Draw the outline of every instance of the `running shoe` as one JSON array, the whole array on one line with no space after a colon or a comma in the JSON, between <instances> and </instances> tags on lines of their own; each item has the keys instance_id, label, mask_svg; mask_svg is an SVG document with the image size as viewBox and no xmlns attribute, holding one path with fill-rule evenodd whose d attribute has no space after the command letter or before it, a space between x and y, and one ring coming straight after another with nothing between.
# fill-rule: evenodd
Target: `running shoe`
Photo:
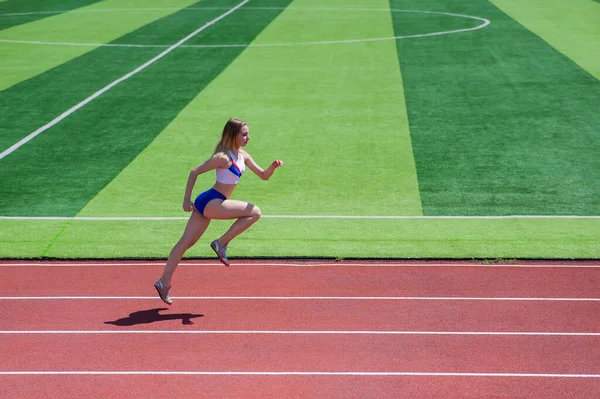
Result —
<instances>
[{"instance_id":1,"label":"running shoe","mask_svg":"<svg viewBox=\"0 0 600 399\"><path fill-rule=\"evenodd\" d=\"M210 246L214 251L217 255L220 261L226 266L230 266L230 263L226 255L226 246L221 246L218 242L218 240L214 240L210 245Z\"/></svg>"},{"instance_id":2,"label":"running shoe","mask_svg":"<svg viewBox=\"0 0 600 399\"><path fill-rule=\"evenodd\" d=\"M154 283L154 287L155 287L162 301L170 305L172 304L172 300L169 296L169 291L171 287L164 287L164 285L162 281L162 279L160 279Z\"/></svg>"}]
</instances>

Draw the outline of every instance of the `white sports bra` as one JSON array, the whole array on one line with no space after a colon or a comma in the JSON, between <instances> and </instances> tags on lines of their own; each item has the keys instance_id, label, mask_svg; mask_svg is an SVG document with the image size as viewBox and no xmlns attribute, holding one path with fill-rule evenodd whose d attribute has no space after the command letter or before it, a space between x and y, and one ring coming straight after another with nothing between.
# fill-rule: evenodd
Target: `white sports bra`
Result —
<instances>
[{"instance_id":1,"label":"white sports bra","mask_svg":"<svg viewBox=\"0 0 600 399\"><path fill-rule=\"evenodd\" d=\"M243 156L240 151L238 154L237 160L234 155L231 151L227 154L231 160L231 166L226 169L216 169L216 181L220 183L227 184L237 184L245 170L245 164Z\"/></svg>"}]
</instances>

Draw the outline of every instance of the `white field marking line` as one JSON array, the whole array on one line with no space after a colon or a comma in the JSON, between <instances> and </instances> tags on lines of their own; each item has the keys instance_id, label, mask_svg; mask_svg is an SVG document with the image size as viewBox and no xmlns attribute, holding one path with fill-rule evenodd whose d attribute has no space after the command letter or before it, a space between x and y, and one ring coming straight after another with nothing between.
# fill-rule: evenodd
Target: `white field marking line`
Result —
<instances>
[{"instance_id":1,"label":"white field marking line","mask_svg":"<svg viewBox=\"0 0 600 399\"><path fill-rule=\"evenodd\" d=\"M68 110L50 122L35 131L6 150L0 153L0 160L15 151L23 145L58 123L90 102L115 86L148 67L168 54L196 35L232 13L248 2L250 0L245 0L206 24L171 46L161 53L134 70L109 84L86 99Z\"/></svg>"},{"instance_id":2,"label":"white field marking line","mask_svg":"<svg viewBox=\"0 0 600 399\"><path fill-rule=\"evenodd\" d=\"M437 331L362 331L350 330L346 331L340 330L233 330L124 330L25 330L21 331L17 330L6 330L0 331L0 335L99 335L122 334L158 334L207 335L233 335L237 334L242 335L393 335L404 336L411 335L420 336L424 335L443 336L581 336L600 337L600 333L572 332L501 332Z\"/></svg>"},{"instance_id":3,"label":"white field marking line","mask_svg":"<svg viewBox=\"0 0 600 399\"><path fill-rule=\"evenodd\" d=\"M369 263L354 263L334 262L312 263L240 263L232 267L340 267L374 267L378 268L385 267L409 268L414 267L420 268L427 267L460 268L527 268L544 268L591 269L600 268L600 264L596 265L534 264L529 265L525 264L503 264L499 263L486 265L484 264L457 264L435 263L391 263L384 260L382 263L373 262ZM32 263L0 263L0 267L131 267L164 266L164 261L131 263L64 263L60 262L42 263L44 262ZM221 263L217 262L211 263L207 262L205 263L181 263L178 267L223 267Z\"/></svg>"},{"instance_id":4,"label":"white field marking line","mask_svg":"<svg viewBox=\"0 0 600 399\"><path fill-rule=\"evenodd\" d=\"M291 10L320 11L378 11L393 12L416 13L444 15L469 19L474 19L483 22L482 24L472 28L467 28L448 31L434 32L430 33L379 38L372 38L354 39L327 41L309 42L241 44L192 45L183 45L180 47L193 48L217 48L246 47L277 47L298 46L339 44L350 43L358 43L393 40L427 37L443 35L466 32L482 29L489 25L490 21L484 18L473 16L443 12L424 11L414 10L382 9L361 9L357 8L353 9L348 8L344 9L326 8L287 8ZM62 42L52 42L30 41L1 39L0 42L9 43L42 45L83 46L104 47L167 47L167 45L154 45L120 44L84 43ZM286 10L286 8L274 7L247 7L247 9L269 9ZM209 8L212 9L220 9L218 8Z\"/></svg>"},{"instance_id":5,"label":"white field marking line","mask_svg":"<svg viewBox=\"0 0 600 399\"><path fill-rule=\"evenodd\" d=\"M396 296L173 296L172 299L187 300L262 300L289 301L297 300L304 301L310 300L325 301L438 301L491 301L500 302L504 301L509 302L600 302L600 298L592 298L528 297L436 297ZM11 301L22 300L155 300L157 296L5 296L0 298L0 301L5 300Z\"/></svg>"},{"instance_id":6,"label":"white field marking line","mask_svg":"<svg viewBox=\"0 0 600 399\"><path fill-rule=\"evenodd\" d=\"M0 375L8 375L12 376L27 375L92 375L96 376L101 375L206 375L210 376L223 375L246 376L395 376L438 377L488 377L513 378L517 377L526 378L600 378L600 374L562 374L540 373L472 373L450 372L380 372L358 371L351 372L337 371L332 371L328 372L324 371L0 371Z\"/></svg>"},{"instance_id":7,"label":"white field marking line","mask_svg":"<svg viewBox=\"0 0 600 399\"><path fill-rule=\"evenodd\" d=\"M281 219L398 219L402 220L407 219L425 220L430 219L434 220L451 219L466 219L483 220L488 219L492 220L511 219L600 219L599 215L515 215L493 216L428 216L406 215L263 215L262 218ZM72 217L54 216L0 216L0 220L31 220L54 221L175 221L188 220L190 217L165 217L143 216L138 217L130 216L100 216L96 217L76 216Z\"/></svg>"}]
</instances>

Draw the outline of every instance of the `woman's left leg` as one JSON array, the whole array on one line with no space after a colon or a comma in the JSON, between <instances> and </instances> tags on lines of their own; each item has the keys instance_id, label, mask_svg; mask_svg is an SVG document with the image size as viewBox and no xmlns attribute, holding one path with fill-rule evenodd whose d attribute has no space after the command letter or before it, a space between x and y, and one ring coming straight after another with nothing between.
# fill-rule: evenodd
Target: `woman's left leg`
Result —
<instances>
[{"instance_id":1,"label":"woman's left leg","mask_svg":"<svg viewBox=\"0 0 600 399\"><path fill-rule=\"evenodd\" d=\"M237 219L230 227L217 241L221 247L226 247L229 242L246 230L253 224L261 218L262 214L261 209L257 206L244 201L232 200L226 200L224 201L212 201L205 207L205 214L212 219Z\"/></svg>"}]
</instances>

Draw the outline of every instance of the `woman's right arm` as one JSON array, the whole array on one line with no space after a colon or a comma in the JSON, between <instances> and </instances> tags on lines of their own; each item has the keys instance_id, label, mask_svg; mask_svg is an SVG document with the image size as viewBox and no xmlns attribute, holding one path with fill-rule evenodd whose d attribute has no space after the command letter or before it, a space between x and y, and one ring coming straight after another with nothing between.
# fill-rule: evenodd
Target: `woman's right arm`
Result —
<instances>
[{"instance_id":1,"label":"woman's right arm","mask_svg":"<svg viewBox=\"0 0 600 399\"><path fill-rule=\"evenodd\" d=\"M187 213L193 210L193 203L191 199L192 192L196 182L198 175L202 174L214 169L218 168L222 168L227 166L229 162L228 158L225 154L219 153L214 155L209 159L191 170L188 179L186 186L184 197L183 208Z\"/></svg>"}]
</instances>

